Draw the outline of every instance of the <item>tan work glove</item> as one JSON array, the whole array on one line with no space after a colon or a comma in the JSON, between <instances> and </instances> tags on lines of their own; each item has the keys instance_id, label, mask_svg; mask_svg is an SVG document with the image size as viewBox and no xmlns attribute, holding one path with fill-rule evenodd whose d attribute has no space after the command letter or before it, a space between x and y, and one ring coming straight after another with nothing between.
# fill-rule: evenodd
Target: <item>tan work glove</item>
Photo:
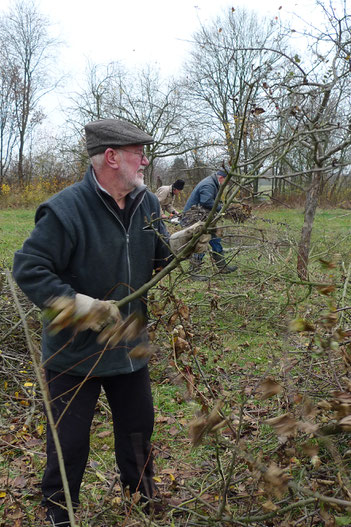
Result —
<instances>
[{"instance_id":1,"label":"tan work glove","mask_svg":"<svg viewBox=\"0 0 351 527\"><path fill-rule=\"evenodd\" d=\"M102 301L83 294L78 293L75 298L69 297L57 297L49 301L45 310L44 315L50 322L48 329L51 334L56 334L66 327L71 326L79 332L89 329L98 332L104 327L111 323L116 323L121 321L120 311L113 301Z\"/></svg>"},{"instance_id":2,"label":"tan work glove","mask_svg":"<svg viewBox=\"0 0 351 527\"><path fill-rule=\"evenodd\" d=\"M199 221L186 228L171 235L169 242L171 250L176 255L184 249L195 234L198 234L202 228L205 223L201 221ZM190 254L193 252L200 253L208 251L208 243L211 238L210 234L202 234L198 240L195 247L188 253Z\"/></svg>"},{"instance_id":3,"label":"tan work glove","mask_svg":"<svg viewBox=\"0 0 351 527\"><path fill-rule=\"evenodd\" d=\"M114 323L107 325L100 333L97 338L98 343L102 344L105 343L109 346L115 347L121 340L128 342L132 341L138 337L145 326L145 322L144 318L141 314L131 313L125 320L120 319Z\"/></svg>"}]
</instances>

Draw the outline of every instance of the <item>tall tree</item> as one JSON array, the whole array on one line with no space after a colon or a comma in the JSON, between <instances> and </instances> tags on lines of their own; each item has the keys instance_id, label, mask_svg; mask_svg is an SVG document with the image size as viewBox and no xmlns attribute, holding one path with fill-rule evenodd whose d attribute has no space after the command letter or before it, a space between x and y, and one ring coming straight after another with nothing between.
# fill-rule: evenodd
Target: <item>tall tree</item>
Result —
<instances>
[{"instance_id":1,"label":"tall tree","mask_svg":"<svg viewBox=\"0 0 351 527\"><path fill-rule=\"evenodd\" d=\"M347 11L346 2L340 1L333 5L317 2L320 14L324 15L324 20L317 30L313 25L302 33L308 43L308 53L302 58L296 55L288 83L286 83L290 98L292 93L299 104L290 107L290 114L294 118L299 131L298 149L305 151L305 158L309 166L301 167L307 176L306 196L304 216L304 222L298 247L297 271L300 279L308 279L308 268L311 237L314 219L321 191L327 178L340 170L340 158L345 163L350 162L350 158L347 154L351 146L351 136L350 132L351 114L350 99L351 95L350 82L351 78L350 57L351 27L351 16Z\"/></svg>"},{"instance_id":2,"label":"tall tree","mask_svg":"<svg viewBox=\"0 0 351 527\"><path fill-rule=\"evenodd\" d=\"M53 58L52 54L58 43L56 39L49 37L49 20L41 14L33 0L20 0L6 13L0 18L0 43L2 50L2 56L8 70L16 72L11 89L18 142L18 181L23 184L25 178L24 167L25 146L29 131L41 121L43 115L38 108L40 99L50 90L49 80L50 76L49 66Z\"/></svg>"},{"instance_id":3,"label":"tall tree","mask_svg":"<svg viewBox=\"0 0 351 527\"><path fill-rule=\"evenodd\" d=\"M248 160L254 153L256 149L259 116L263 109L260 103L262 91L262 83L266 82L274 64L281 59L272 53L262 52L263 48L273 44L276 33L276 29L274 25L257 17L254 12L232 8L223 16L218 18L206 27L202 27L194 36L194 43L190 58L185 65L185 86L187 94L196 110L197 125L207 136L207 143L222 147L222 152L233 163L241 143L240 159L248 171Z\"/></svg>"},{"instance_id":4,"label":"tall tree","mask_svg":"<svg viewBox=\"0 0 351 527\"><path fill-rule=\"evenodd\" d=\"M17 80L17 69L9 67L3 57L2 49L0 49L0 193L1 191L1 185L6 177L10 168L13 154L17 139L15 123L15 94L14 90Z\"/></svg>"}]
</instances>

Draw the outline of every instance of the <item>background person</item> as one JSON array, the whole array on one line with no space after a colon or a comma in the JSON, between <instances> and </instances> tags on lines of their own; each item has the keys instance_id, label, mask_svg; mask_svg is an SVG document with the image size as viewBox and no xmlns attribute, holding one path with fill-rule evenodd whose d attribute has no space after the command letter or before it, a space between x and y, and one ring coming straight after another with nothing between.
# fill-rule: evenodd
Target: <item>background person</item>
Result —
<instances>
[{"instance_id":1,"label":"background person","mask_svg":"<svg viewBox=\"0 0 351 527\"><path fill-rule=\"evenodd\" d=\"M222 170L217 170L214 174L206 177L198 183L191 193L184 207L183 214L193 206L200 206L209 211L212 209L221 184L223 184L228 174ZM221 238L213 234L209 242L211 246L213 258L218 269L223 273L229 273L236 270L238 266L229 266L226 262L223 253L223 247L221 243ZM191 267L193 271L198 272L199 268L203 261L204 253L194 253L191 258ZM218 205L216 209L218 213L221 209L221 205Z\"/></svg>"},{"instance_id":2,"label":"background person","mask_svg":"<svg viewBox=\"0 0 351 527\"><path fill-rule=\"evenodd\" d=\"M156 191L156 195L160 203L163 214L162 213L162 218L167 218L166 212L177 215L180 213L175 209L174 204L175 197L183 190L185 182L181 179L177 179L172 185L164 186L159 187Z\"/></svg>"}]
</instances>

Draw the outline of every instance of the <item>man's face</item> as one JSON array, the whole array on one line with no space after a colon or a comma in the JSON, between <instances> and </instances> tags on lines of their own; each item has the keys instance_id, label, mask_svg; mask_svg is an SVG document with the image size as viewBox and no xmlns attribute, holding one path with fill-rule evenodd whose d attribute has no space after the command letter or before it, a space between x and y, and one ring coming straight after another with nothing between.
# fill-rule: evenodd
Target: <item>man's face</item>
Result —
<instances>
[{"instance_id":1,"label":"man's face","mask_svg":"<svg viewBox=\"0 0 351 527\"><path fill-rule=\"evenodd\" d=\"M220 185L222 185L224 182L226 178L221 176L219 176L218 179Z\"/></svg>"},{"instance_id":2,"label":"man's face","mask_svg":"<svg viewBox=\"0 0 351 527\"><path fill-rule=\"evenodd\" d=\"M117 149L120 154L119 175L121 181L127 190L131 190L142 185L144 181L144 177L143 170L150 164L143 152L143 145L129 145L122 148Z\"/></svg>"},{"instance_id":3,"label":"man's face","mask_svg":"<svg viewBox=\"0 0 351 527\"><path fill-rule=\"evenodd\" d=\"M181 191L182 190L177 189L173 189L173 193L174 195L178 195Z\"/></svg>"}]
</instances>

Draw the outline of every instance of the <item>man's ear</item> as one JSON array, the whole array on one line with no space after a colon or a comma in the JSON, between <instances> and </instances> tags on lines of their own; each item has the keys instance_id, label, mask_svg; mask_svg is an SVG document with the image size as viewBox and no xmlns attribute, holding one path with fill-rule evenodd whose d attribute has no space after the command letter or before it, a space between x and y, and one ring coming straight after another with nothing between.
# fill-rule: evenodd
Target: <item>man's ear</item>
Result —
<instances>
[{"instance_id":1,"label":"man's ear","mask_svg":"<svg viewBox=\"0 0 351 527\"><path fill-rule=\"evenodd\" d=\"M112 168L119 168L120 155L118 151L112 148L107 148L104 153L105 159L105 163Z\"/></svg>"}]
</instances>

